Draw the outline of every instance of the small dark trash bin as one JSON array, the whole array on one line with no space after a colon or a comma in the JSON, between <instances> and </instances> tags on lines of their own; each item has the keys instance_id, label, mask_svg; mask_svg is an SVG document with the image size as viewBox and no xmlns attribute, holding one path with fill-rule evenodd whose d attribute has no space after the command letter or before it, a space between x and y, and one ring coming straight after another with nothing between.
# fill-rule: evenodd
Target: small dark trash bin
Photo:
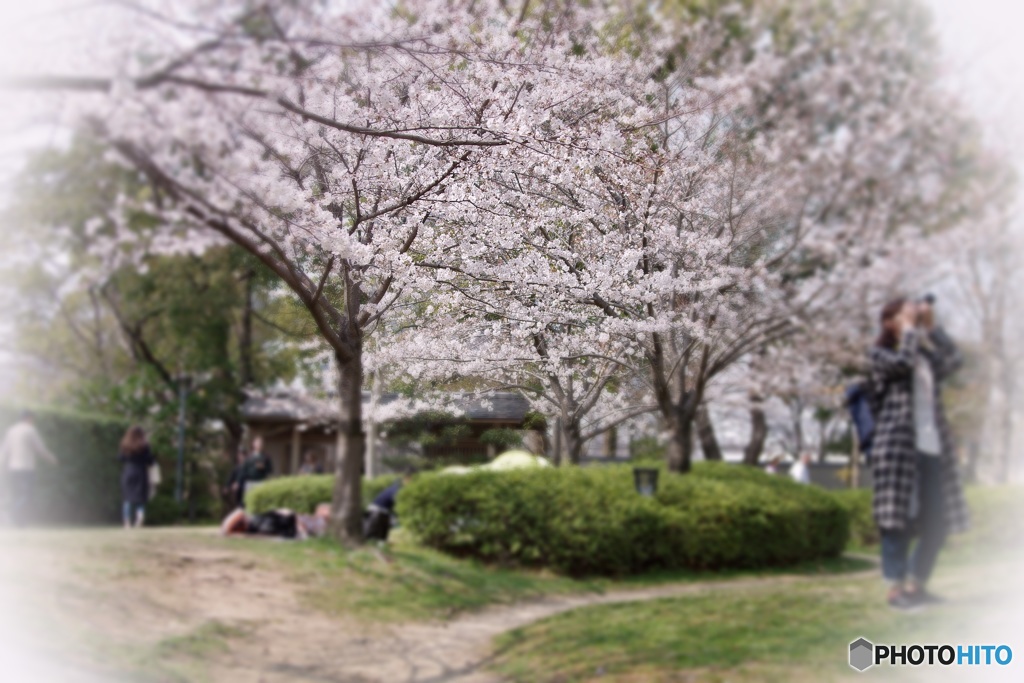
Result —
<instances>
[{"instance_id":1,"label":"small dark trash bin","mask_svg":"<svg viewBox=\"0 0 1024 683\"><path fill-rule=\"evenodd\" d=\"M656 495L659 471L657 468L634 468L633 470L635 487L637 492L641 495L651 497Z\"/></svg>"}]
</instances>

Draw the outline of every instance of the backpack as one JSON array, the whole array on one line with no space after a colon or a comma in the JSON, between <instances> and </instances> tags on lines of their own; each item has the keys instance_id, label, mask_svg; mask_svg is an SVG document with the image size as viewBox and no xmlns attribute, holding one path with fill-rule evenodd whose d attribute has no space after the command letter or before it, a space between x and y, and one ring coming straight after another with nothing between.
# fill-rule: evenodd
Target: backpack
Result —
<instances>
[{"instance_id":1,"label":"backpack","mask_svg":"<svg viewBox=\"0 0 1024 683\"><path fill-rule=\"evenodd\" d=\"M875 416L880 410L880 396L874 381L870 377L850 384L846 390L846 405L850 413L853 424L857 434L859 446L867 461L870 461L870 453L875 430Z\"/></svg>"},{"instance_id":2,"label":"backpack","mask_svg":"<svg viewBox=\"0 0 1024 683\"><path fill-rule=\"evenodd\" d=\"M247 531L248 533L282 537L287 538L295 538L297 534L297 521L294 513L272 510L265 513L252 516L249 521Z\"/></svg>"}]
</instances>

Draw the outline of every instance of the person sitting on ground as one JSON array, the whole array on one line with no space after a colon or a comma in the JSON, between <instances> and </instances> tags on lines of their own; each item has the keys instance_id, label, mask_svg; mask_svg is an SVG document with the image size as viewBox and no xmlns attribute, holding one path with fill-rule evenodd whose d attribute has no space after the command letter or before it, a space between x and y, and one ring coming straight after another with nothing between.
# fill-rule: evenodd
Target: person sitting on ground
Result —
<instances>
[{"instance_id":1,"label":"person sitting on ground","mask_svg":"<svg viewBox=\"0 0 1024 683\"><path fill-rule=\"evenodd\" d=\"M330 504L324 503L317 506L313 515L303 515L286 508L281 508L264 513L251 515L241 508L236 509L225 518L221 526L221 533L226 536L239 535L260 535L302 540L312 537L320 537L325 535L330 514Z\"/></svg>"}]
</instances>

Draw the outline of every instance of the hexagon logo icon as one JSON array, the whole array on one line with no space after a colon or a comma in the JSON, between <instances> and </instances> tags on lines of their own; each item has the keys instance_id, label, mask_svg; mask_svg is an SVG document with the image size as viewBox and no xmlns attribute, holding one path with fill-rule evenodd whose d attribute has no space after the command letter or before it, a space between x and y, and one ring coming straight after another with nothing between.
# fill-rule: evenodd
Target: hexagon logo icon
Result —
<instances>
[{"instance_id":1,"label":"hexagon logo icon","mask_svg":"<svg viewBox=\"0 0 1024 683\"><path fill-rule=\"evenodd\" d=\"M849 665L853 668L860 672L864 672L874 664L873 659L873 644L862 637L850 643L849 652Z\"/></svg>"}]
</instances>

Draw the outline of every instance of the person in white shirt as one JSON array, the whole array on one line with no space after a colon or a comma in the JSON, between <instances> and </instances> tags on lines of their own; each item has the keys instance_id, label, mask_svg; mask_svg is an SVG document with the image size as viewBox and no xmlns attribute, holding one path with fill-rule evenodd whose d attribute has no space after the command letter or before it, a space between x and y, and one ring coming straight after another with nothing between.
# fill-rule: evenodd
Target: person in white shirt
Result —
<instances>
[{"instance_id":1,"label":"person in white shirt","mask_svg":"<svg viewBox=\"0 0 1024 683\"><path fill-rule=\"evenodd\" d=\"M811 484L809 467L810 457L808 453L803 453L790 469L789 474L792 479L798 483L807 484Z\"/></svg>"},{"instance_id":2,"label":"person in white shirt","mask_svg":"<svg viewBox=\"0 0 1024 683\"><path fill-rule=\"evenodd\" d=\"M34 415L29 411L23 411L19 420L7 430L0 446L0 467L5 473L8 481L9 513L12 523L18 526L24 525L28 519L28 513L34 492L36 464L38 459L42 459L53 465L59 464L57 458L47 449L34 424Z\"/></svg>"}]
</instances>

